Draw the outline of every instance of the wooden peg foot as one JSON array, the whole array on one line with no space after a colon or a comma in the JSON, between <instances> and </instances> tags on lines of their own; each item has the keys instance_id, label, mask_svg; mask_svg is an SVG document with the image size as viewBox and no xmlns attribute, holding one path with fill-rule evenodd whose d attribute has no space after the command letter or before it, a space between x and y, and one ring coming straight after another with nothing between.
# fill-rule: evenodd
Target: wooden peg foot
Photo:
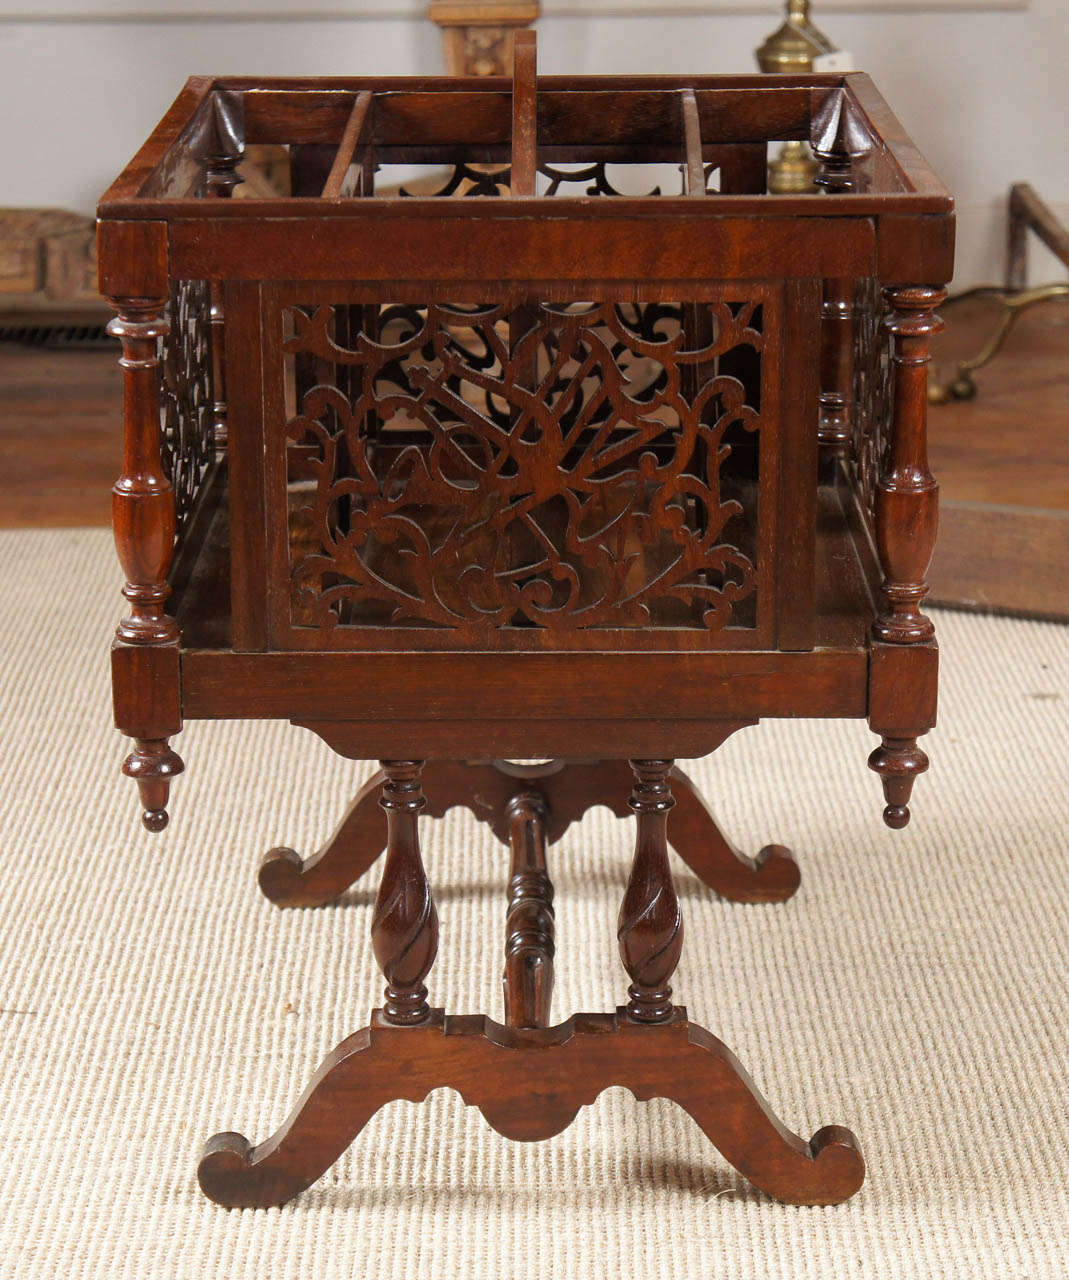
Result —
<instances>
[{"instance_id":1,"label":"wooden peg foot","mask_svg":"<svg viewBox=\"0 0 1069 1280\"><path fill-rule=\"evenodd\" d=\"M183 761L169 746L167 739L139 739L135 739L135 747L123 763L122 772L137 782L142 806L142 821L145 828L152 833L160 833L168 824L167 806L171 781L185 770Z\"/></svg>"},{"instance_id":2,"label":"wooden peg foot","mask_svg":"<svg viewBox=\"0 0 1069 1280\"><path fill-rule=\"evenodd\" d=\"M217 1134L205 1147L197 1170L201 1189L215 1202L230 1207L268 1207L283 1204L316 1181L340 1156L376 1111L393 1100L422 1101L435 1088L452 1087L468 1105L477 1106L494 1129L513 1140L534 1141L557 1135L606 1088L622 1084L640 1101L667 1096L683 1107L730 1163L755 1186L786 1204L836 1204L852 1196L864 1182L864 1162L853 1134L837 1125L820 1129L808 1142L786 1128L773 1113L731 1051L713 1035L687 1021L685 1010L676 1008L670 1021L652 1025L635 1024L622 1009L613 1014L576 1014L560 1025L541 1029L509 1029L481 1015L447 1017L438 1009L420 1027L392 1027L377 1010L370 1026L343 1041L323 1062L290 1118L273 1136L254 1148L237 1133Z\"/></svg>"},{"instance_id":3,"label":"wooden peg foot","mask_svg":"<svg viewBox=\"0 0 1069 1280\"><path fill-rule=\"evenodd\" d=\"M917 746L917 738L898 738L884 737L882 744L871 753L868 760L868 766L880 775L886 803L883 813L884 823L894 829L901 829L908 825L911 816L908 804L916 777L928 769L929 761L925 752Z\"/></svg>"}]
</instances>

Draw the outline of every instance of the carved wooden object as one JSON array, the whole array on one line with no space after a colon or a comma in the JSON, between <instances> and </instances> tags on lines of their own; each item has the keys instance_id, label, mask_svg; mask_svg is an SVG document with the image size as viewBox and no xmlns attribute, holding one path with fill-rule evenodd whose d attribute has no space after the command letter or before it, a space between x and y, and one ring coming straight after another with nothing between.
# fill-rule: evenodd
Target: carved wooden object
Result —
<instances>
[{"instance_id":1,"label":"carved wooden object","mask_svg":"<svg viewBox=\"0 0 1069 1280\"><path fill-rule=\"evenodd\" d=\"M433 964L438 946L438 920L421 858L417 826L418 815L425 806L420 779L422 762L414 761L383 761L384 782L380 801L387 815L387 840L386 859L372 923L372 941L375 954L387 980L383 1017L395 1025L410 1025L424 1021L430 1015L423 981Z\"/></svg>"},{"instance_id":2,"label":"carved wooden object","mask_svg":"<svg viewBox=\"0 0 1069 1280\"><path fill-rule=\"evenodd\" d=\"M631 761L636 780L629 804L637 818L637 840L631 873L619 914L618 937L622 961L631 980L627 1016L644 1023L666 1022L672 1015L670 978L678 964L683 942L683 924L668 861L666 826L668 814L674 804L669 779L672 761Z\"/></svg>"},{"instance_id":3,"label":"carved wooden object","mask_svg":"<svg viewBox=\"0 0 1069 1280\"><path fill-rule=\"evenodd\" d=\"M554 892L546 864L545 804L537 793L520 792L507 803L511 857L504 974L505 1024L511 1027L546 1027L549 1023L553 981L553 958L555 949L553 901Z\"/></svg>"},{"instance_id":4,"label":"carved wooden object","mask_svg":"<svg viewBox=\"0 0 1069 1280\"><path fill-rule=\"evenodd\" d=\"M510 74L513 66L514 42L521 29L533 23L541 13L539 0L431 0L428 6L428 16L442 29L447 74L458 76L498 76Z\"/></svg>"},{"instance_id":5,"label":"carved wooden object","mask_svg":"<svg viewBox=\"0 0 1069 1280\"><path fill-rule=\"evenodd\" d=\"M605 804L618 817L628 816L633 777L626 760L599 761L554 760L542 765L525 766L504 762L429 761L422 772L427 817L441 817L453 806L467 806L504 844L511 844L512 830L504 811L519 782L542 804L547 845L560 841L569 826L596 804ZM723 835L710 808L685 773L675 766L670 773L674 804L668 842L697 877L720 896L735 902L783 902L792 896L800 885L800 871L789 850L779 845L765 845L753 859L738 852ZM377 772L361 787L338 827L316 854L304 861L296 851L282 846L269 851L259 871L259 885L267 898L284 907L319 907L337 899L374 864L385 848L386 831L378 801L384 774Z\"/></svg>"},{"instance_id":6,"label":"carved wooden object","mask_svg":"<svg viewBox=\"0 0 1069 1280\"><path fill-rule=\"evenodd\" d=\"M786 1202L833 1203L854 1194L865 1172L853 1137L833 1126L804 1141L778 1122L727 1048L689 1021L670 991L684 937L669 848L709 887L734 902L783 902L799 888L798 865L775 843L751 859L735 851L674 759L705 755L761 716L865 717L882 744L870 761L885 783L887 823L901 827L936 709L937 651L923 608L938 492L926 466L924 384L935 309L952 269L953 205L865 76L540 77L532 37L519 33L511 86L500 79L193 79L100 206L100 284L117 309L125 382L124 467L115 491L116 535L130 607L112 650L116 723L135 743L129 760L151 828L165 824L168 784L182 765L168 743L186 718L287 718L354 760L383 762L318 854L272 849L259 871L264 894L282 906L334 901L384 853L371 941L387 985L382 1009L325 1060L290 1120L260 1147L227 1133L210 1142L199 1168L205 1193L227 1205L278 1205L316 1180L382 1104L451 1084L502 1132L525 1141L557 1133L606 1086L676 1099L745 1176ZM419 818L467 805L509 849L503 1022L433 1009L425 988L437 948L438 922L419 847ZM556 944L547 849L595 803L637 818L637 839L617 934L628 988L623 1007L550 1023ZM772 198L764 191L768 150L787 142L811 144L821 166L819 191ZM282 196L233 186L249 147L283 156ZM465 6L434 5L438 20L463 24Z\"/></svg>"}]
</instances>

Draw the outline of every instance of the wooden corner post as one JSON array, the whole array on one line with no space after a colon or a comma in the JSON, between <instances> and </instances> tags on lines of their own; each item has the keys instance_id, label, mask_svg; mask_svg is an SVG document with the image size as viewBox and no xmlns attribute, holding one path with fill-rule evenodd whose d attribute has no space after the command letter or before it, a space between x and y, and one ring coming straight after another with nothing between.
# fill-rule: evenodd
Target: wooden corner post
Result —
<instances>
[{"instance_id":1,"label":"wooden corner post","mask_svg":"<svg viewBox=\"0 0 1069 1280\"><path fill-rule=\"evenodd\" d=\"M908 803L916 776L928 769L928 757L917 745L917 737L935 725L936 650L933 623L920 609L928 590L926 577L934 548L938 519L938 484L929 469L927 454L927 380L931 337L944 326L934 309L947 297L944 289L933 286L893 285L883 290L890 310L884 323L891 340L892 386L891 427L886 463L877 483L875 507L876 542L883 572L870 668L869 723L883 742L869 757L869 766L881 776L885 798L884 821L893 828L905 827L910 817Z\"/></svg>"},{"instance_id":2,"label":"wooden corner post","mask_svg":"<svg viewBox=\"0 0 1069 1280\"><path fill-rule=\"evenodd\" d=\"M113 524L116 547L126 581L122 591L130 610L118 625L112 655L116 725L136 743L122 770L139 784L145 828L158 833L168 822L166 807L171 779L183 770L183 762L169 746L168 738L181 729L178 665L178 626L164 610L170 591L168 576L174 552L176 523L174 491L161 457L160 376L159 345L168 332L167 301L169 292L166 225L150 221L101 222L99 226L100 287L117 313L107 331L121 342L120 366L123 372L123 430L122 471L113 488Z\"/></svg>"}]
</instances>

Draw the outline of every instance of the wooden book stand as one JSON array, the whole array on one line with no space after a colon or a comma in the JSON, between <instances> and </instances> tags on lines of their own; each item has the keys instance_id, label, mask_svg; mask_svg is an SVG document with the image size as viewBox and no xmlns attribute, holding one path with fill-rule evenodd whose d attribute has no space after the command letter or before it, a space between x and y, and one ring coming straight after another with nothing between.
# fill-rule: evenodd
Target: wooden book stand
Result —
<instances>
[{"instance_id":1,"label":"wooden book stand","mask_svg":"<svg viewBox=\"0 0 1069 1280\"><path fill-rule=\"evenodd\" d=\"M168 743L187 717L285 718L310 728L345 757L382 761L323 850L305 862L291 849L272 850L259 873L265 895L285 907L333 900L386 849L371 941L387 982L383 1007L325 1060L288 1123L258 1147L228 1133L209 1141L198 1170L204 1193L224 1205L280 1205L320 1177L381 1105L450 1084L504 1135L528 1141L556 1134L608 1085L677 1100L745 1177L787 1203L838 1203L860 1187L865 1166L851 1133L831 1125L806 1142L779 1123L729 1050L671 1001L683 930L668 860L668 840L707 885L733 901L782 902L798 888L789 851L773 845L751 860L735 852L673 758L704 755L760 716L865 716L882 741L869 760L884 782L886 822L903 827L914 777L928 766L916 739L935 723L936 654L931 622L920 612L936 525L937 489L925 459L927 345L952 267L953 205L865 77L536 78L533 36L518 35L514 80L193 80L100 205L100 276L123 350L125 454L113 506L129 607L112 650L117 724L135 743L123 769L138 782L148 828L163 829L170 782L184 767ZM465 804L510 848L504 1022L432 1009L424 985L436 956L438 924L419 849L417 819ZM637 843L617 935L630 986L624 1007L550 1024L555 925L546 850L595 802L637 816ZM764 193L768 146L809 140L821 164L820 192L782 198ZM291 195L240 199L242 149L254 142L288 147ZM437 197L379 194L418 165L449 169ZM649 176L646 165L667 173L656 192L619 194Z\"/></svg>"}]
</instances>

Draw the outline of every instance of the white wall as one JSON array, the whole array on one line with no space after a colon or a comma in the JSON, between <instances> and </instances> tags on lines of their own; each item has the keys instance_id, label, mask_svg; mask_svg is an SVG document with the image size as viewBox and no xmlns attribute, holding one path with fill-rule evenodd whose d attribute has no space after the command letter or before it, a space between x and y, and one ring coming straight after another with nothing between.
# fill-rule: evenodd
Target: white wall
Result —
<instances>
[{"instance_id":1,"label":"white wall","mask_svg":"<svg viewBox=\"0 0 1069 1280\"><path fill-rule=\"evenodd\" d=\"M4 120L0 173L0 205L54 205L87 210L135 150L190 73L297 75L427 73L442 68L437 30L427 21L397 20L345 21L0 22L0 120ZM822 13L817 0L814 14L830 37L870 72L919 145L956 195L959 213L958 287L1002 276L1004 197L1011 181L1028 180L1069 221L1069 0L1032 0L1028 9L1005 12ZM540 68L547 72L735 72L752 67L752 51L776 24L771 14L695 16L615 17L545 17L539 25ZM1060 274L1049 254L1033 251L1033 278Z\"/></svg>"}]
</instances>

